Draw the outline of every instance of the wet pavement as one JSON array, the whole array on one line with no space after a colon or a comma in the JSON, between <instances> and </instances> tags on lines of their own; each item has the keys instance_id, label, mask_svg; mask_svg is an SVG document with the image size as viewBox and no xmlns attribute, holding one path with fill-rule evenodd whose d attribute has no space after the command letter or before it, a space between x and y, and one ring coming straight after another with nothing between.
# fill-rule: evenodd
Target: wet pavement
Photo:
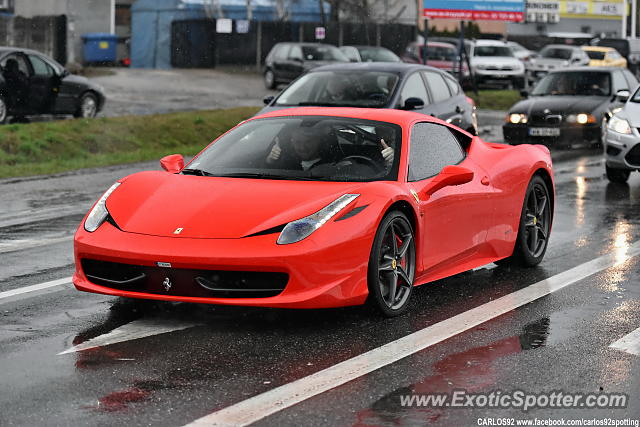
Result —
<instances>
[{"instance_id":1,"label":"wet pavement","mask_svg":"<svg viewBox=\"0 0 640 427\"><path fill-rule=\"evenodd\" d=\"M75 172L52 177L0 181L0 425L140 425L183 426L209 414L290 383L502 297L511 297L514 293L606 254L619 257L620 263L409 356L259 420L256 425L338 425L385 426L434 424L445 426L478 425L478 420L493 417L521 419L640 418L640 356L609 347L616 341L640 327L640 257L625 259L625 251L640 239L640 174L632 174L628 185L610 185L603 176L604 165L597 151L556 154L557 205L549 249L543 263L535 269L490 266L416 288L409 313L397 319L380 319L361 307L306 311L225 307L168 303L143 302L77 292L68 284L2 298L3 293L70 276L73 271L71 234L92 202L117 178L140 169L157 169L157 162ZM630 401L625 409L519 409L423 407L402 407L402 397L414 394L445 393L462 389L475 393L492 391L537 393L561 390L567 393L627 393Z\"/></svg>"}]
</instances>

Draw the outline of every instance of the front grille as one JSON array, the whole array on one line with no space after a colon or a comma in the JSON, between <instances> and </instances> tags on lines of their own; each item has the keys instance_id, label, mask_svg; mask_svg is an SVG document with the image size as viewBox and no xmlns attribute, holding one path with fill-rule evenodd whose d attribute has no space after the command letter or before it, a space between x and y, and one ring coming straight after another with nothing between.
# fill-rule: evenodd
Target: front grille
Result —
<instances>
[{"instance_id":1,"label":"front grille","mask_svg":"<svg viewBox=\"0 0 640 427\"><path fill-rule=\"evenodd\" d=\"M626 161L631 165L640 167L640 144L636 144L627 154L625 157Z\"/></svg>"},{"instance_id":2,"label":"front grille","mask_svg":"<svg viewBox=\"0 0 640 427\"><path fill-rule=\"evenodd\" d=\"M91 282L103 286L120 290L182 297L221 298L260 298L276 296L283 291L289 279L288 274L276 272L235 271L183 269L145 266L86 259L82 259L81 263L84 273Z\"/></svg>"},{"instance_id":3,"label":"front grille","mask_svg":"<svg viewBox=\"0 0 640 427\"><path fill-rule=\"evenodd\" d=\"M558 114L549 114L533 113L530 117L528 123L532 125L539 125L543 126L556 125L560 125L562 121L562 116Z\"/></svg>"}]
</instances>

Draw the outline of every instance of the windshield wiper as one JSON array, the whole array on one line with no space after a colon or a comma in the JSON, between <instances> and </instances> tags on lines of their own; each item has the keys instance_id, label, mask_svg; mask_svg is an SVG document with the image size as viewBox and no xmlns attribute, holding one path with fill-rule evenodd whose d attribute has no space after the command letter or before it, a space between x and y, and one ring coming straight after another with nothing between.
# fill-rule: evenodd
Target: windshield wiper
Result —
<instances>
[{"instance_id":1,"label":"windshield wiper","mask_svg":"<svg viewBox=\"0 0 640 427\"><path fill-rule=\"evenodd\" d=\"M314 180L313 178L301 176L292 176L262 173L239 172L237 173L232 173L217 175L215 176L222 177L246 178L265 179L269 179L292 180Z\"/></svg>"},{"instance_id":2,"label":"windshield wiper","mask_svg":"<svg viewBox=\"0 0 640 427\"><path fill-rule=\"evenodd\" d=\"M181 171L181 173L187 175L208 176L214 176L214 175L206 171L200 169L192 168L186 168Z\"/></svg>"}]
</instances>

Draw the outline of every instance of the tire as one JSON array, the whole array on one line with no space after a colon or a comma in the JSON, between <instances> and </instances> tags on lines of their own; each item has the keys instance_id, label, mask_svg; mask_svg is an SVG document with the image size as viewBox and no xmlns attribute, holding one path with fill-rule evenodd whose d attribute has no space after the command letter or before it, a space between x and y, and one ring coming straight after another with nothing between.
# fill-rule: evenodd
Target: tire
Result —
<instances>
[{"instance_id":1,"label":"tire","mask_svg":"<svg viewBox=\"0 0 640 427\"><path fill-rule=\"evenodd\" d=\"M538 265L543 259L547 249L552 220L551 209L551 199L550 192L544 180L539 175L534 175L527 188L521 213L517 236L513 254L509 257L495 263L499 265L514 264L529 267Z\"/></svg>"},{"instance_id":2,"label":"tire","mask_svg":"<svg viewBox=\"0 0 640 427\"><path fill-rule=\"evenodd\" d=\"M275 89L277 85L274 72L270 69L265 72L264 77L265 87L268 89Z\"/></svg>"},{"instance_id":3,"label":"tire","mask_svg":"<svg viewBox=\"0 0 640 427\"><path fill-rule=\"evenodd\" d=\"M403 314L408 308L411 295L413 291L413 281L415 273L416 256L414 232L409 221L405 215L398 211L392 211L384 217L376 233L370 256L368 268L368 280L369 298L367 302L375 311L387 317L393 317Z\"/></svg>"},{"instance_id":4,"label":"tire","mask_svg":"<svg viewBox=\"0 0 640 427\"><path fill-rule=\"evenodd\" d=\"M77 118L94 118L98 111L98 101L96 95L92 93L85 93L80 99L76 113L73 115Z\"/></svg>"},{"instance_id":5,"label":"tire","mask_svg":"<svg viewBox=\"0 0 640 427\"><path fill-rule=\"evenodd\" d=\"M6 121L8 117L8 108L4 97L0 95L0 124L4 124Z\"/></svg>"},{"instance_id":6,"label":"tire","mask_svg":"<svg viewBox=\"0 0 640 427\"><path fill-rule=\"evenodd\" d=\"M617 183L621 184L626 183L629 178L631 171L626 169L619 169L610 167L607 165L605 165L606 171L606 175L608 180L613 183Z\"/></svg>"}]
</instances>

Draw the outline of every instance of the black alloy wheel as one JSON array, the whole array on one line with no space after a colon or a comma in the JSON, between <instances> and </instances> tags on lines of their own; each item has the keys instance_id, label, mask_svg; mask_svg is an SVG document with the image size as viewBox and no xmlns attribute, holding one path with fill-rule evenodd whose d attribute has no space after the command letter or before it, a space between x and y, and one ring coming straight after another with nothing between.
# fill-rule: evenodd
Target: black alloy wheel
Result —
<instances>
[{"instance_id":1,"label":"black alloy wheel","mask_svg":"<svg viewBox=\"0 0 640 427\"><path fill-rule=\"evenodd\" d=\"M413 283L415 272L416 254L414 233L410 223L406 216L398 211L392 211L384 217L376 233L370 257L368 271L369 303L385 316L392 317L402 314L407 310L411 294L413 290Z\"/></svg>"},{"instance_id":2,"label":"black alloy wheel","mask_svg":"<svg viewBox=\"0 0 640 427\"><path fill-rule=\"evenodd\" d=\"M625 169L621 169L609 167L608 165L605 165L607 179L612 183L623 184L627 182L629 178L631 170Z\"/></svg>"}]
</instances>

